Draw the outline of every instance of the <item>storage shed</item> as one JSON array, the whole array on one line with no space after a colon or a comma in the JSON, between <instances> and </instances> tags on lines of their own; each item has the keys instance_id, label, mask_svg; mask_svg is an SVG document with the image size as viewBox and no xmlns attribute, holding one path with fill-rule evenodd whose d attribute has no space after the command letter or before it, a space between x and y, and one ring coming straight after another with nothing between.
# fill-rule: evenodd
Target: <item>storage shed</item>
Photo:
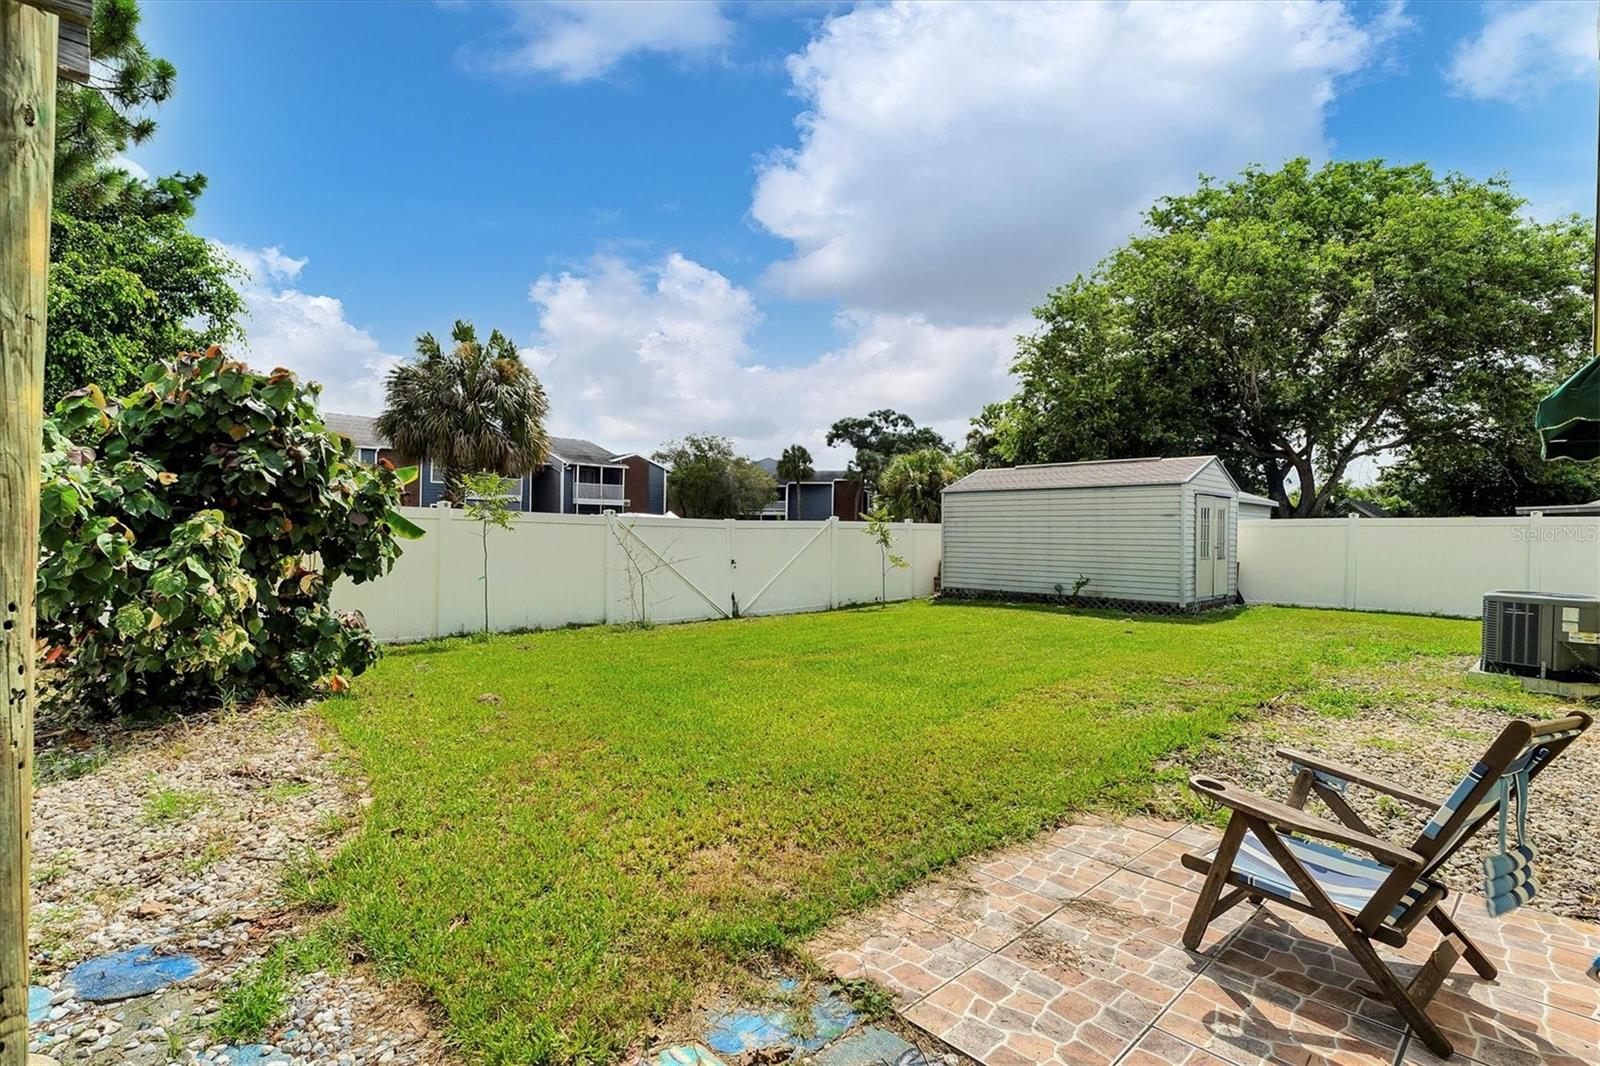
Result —
<instances>
[{"instance_id":1,"label":"storage shed","mask_svg":"<svg viewBox=\"0 0 1600 1066\"><path fill-rule=\"evenodd\" d=\"M1064 599L1076 591L1078 600L1163 610L1186 610L1231 601L1237 587L1235 542L1239 488L1215 455L1034 465L976 471L945 489L942 498L942 588L951 595L996 595Z\"/></svg>"},{"instance_id":2,"label":"storage shed","mask_svg":"<svg viewBox=\"0 0 1600 1066\"><path fill-rule=\"evenodd\" d=\"M1272 498L1241 492L1237 495L1237 515L1240 520L1270 519L1274 517L1277 504Z\"/></svg>"}]
</instances>

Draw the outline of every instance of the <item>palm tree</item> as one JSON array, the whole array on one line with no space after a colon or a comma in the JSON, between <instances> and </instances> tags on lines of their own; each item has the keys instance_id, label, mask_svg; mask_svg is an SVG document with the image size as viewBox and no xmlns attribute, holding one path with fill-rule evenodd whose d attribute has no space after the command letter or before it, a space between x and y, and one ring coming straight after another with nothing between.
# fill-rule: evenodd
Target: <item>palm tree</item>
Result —
<instances>
[{"instance_id":1,"label":"palm tree","mask_svg":"<svg viewBox=\"0 0 1600 1066\"><path fill-rule=\"evenodd\" d=\"M942 490L975 468L972 457L968 453L952 456L935 447L896 455L887 465L880 476L876 499L886 510L889 517L897 521L936 522L940 521Z\"/></svg>"},{"instance_id":2,"label":"palm tree","mask_svg":"<svg viewBox=\"0 0 1600 1066\"><path fill-rule=\"evenodd\" d=\"M793 444L784 450L776 468L777 481L781 484L806 481L814 476L811 455L805 447L799 444Z\"/></svg>"},{"instance_id":3,"label":"palm tree","mask_svg":"<svg viewBox=\"0 0 1600 1066\"><path fill-rule=\"evenodd\" d=\"M549 403L538 379L522 361L513 343L497 329L481 344L471 323L458 319L451 332L452 349L445 351L431 333L423 333L416 341L417 361L394 368L386 382L386 406L375 427L407 461L427 461L439 467L453 499L457 478L467 473L488 472L516 478L536 471L547 459L549 444L544 425Z\"/></svg>"}]
</instances>

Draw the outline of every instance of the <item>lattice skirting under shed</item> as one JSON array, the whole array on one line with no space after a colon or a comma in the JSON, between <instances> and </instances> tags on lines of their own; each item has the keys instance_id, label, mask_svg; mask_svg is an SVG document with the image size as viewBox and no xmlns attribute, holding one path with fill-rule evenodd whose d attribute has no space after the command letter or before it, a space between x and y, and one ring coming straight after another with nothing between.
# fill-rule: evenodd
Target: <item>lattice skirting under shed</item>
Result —
<instances>
[{"instance_id":1,"label":"lattice skirting under shed","mask_svg":"<svg viewBox=\"0 0 1600 1066\"><path fill-rule=\"evenodd\" d=\"M945 587L937 592L935 599L941 601L990 601L998 603L1044 604L1089 610L1107 610L1146 614L1179 615L1194 614L1233 606L1242 601L1232 595L1185 605L1104 597L1064 595Z\"/></svg>"}]
</instances>

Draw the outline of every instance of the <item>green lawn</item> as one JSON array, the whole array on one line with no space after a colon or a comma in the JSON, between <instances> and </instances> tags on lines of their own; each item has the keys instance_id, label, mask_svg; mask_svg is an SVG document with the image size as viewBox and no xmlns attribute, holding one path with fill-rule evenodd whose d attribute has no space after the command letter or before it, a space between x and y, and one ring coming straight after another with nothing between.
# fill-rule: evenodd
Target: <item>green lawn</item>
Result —
<instances>
[{"instance_id":1,"label":"green lawn","mask_svg":"<svg viewBox=\"0 0 1600 1066\"><path fill-rule=\"evenodd\" d=\"M371 956L436 1001L465 1050L490 1062L601 1062L754 953L790 947L842 912L869 902L960 856L1031 833L1079 807L1135 805L1150 793L1159 756L1222 731L1232 718L1287 690L1314 694L1324 680L1421 655L1472 654L1477 624L1449 619L1266 608L1196 618L1142 618L919 602L885 608L640 630L595 628L398 648L325 712L365 766L375 799L366 826L309 893L339 907Z\"/></svg>"}]
</instances>

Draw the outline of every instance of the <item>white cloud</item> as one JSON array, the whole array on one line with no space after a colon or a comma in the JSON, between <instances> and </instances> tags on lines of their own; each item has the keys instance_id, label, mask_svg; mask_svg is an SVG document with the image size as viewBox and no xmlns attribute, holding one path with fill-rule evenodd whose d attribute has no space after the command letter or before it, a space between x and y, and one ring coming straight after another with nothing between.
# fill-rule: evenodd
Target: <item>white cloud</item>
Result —
<instances>
[{"instance_id":1,"label":"white cloud","mask_svg":"<svg viewBox=\"0 0 1600 1066\"><path fill-rule=\"evenodd\" d=\"M1088 268L1136 227L1138 212L1164 193L1192 188L1200 170L1223 175L1300 154L1326 155L1322 121L1340 78L1385 58L1385 43L1408 25L1398 4L1358 20L1343 5L898 4L862 7L828 21L788 67L803 105L798 149L776 154L761 165L750 212L760 225L793 243L793 256L770 267L765 279L789 297L838 300L838 347L798 366L771 366L752 345L761 312L752 292L678 253L647 265L605 256L576 271L537 279L529 294L538 310L537 340L528 352L551 392L553 429L633 450L701 429L731 435L750 455L775 454L788 442L804 442L820 462L842 462L848 455L821 445L835 419L889 405L959 441L982 404L1009 395L1016 335L1032 328L1028 312L1051 287Z\"/></svg>"},{"instance_id":2,"label":"white cloud","mask_svg":"<svg viewBox=\"0 0 1600 1066\"><path fill-rule=\"evenodd\" d=\"M1597 39L1596 28L1597 4L1564 0L1560 2L1485 5L1485 23L1480 32L1456 47L1447 75L1455 90L1476 98L1523 102L1536 99L1558 84L1595 76Z\"/></svg>"},{"instance_id":3,"label":"white cloud","mask_svg":"<svg viewBox=\"0 0 1600 1066\"><path fill-rule=\"evenodd\" d=\"M529 291L539 317L537 344L525 353L552 395L552 427L558 434L590 437L611 447L649 451L666 439L697 431L727 434L757 458L798 440L808 445L818 462L844 462L849 452L823 448L826 429L838 417L890 405L959 439L977 402L1005 395L1014 335L1023 325L939 328L920 317L874 312L846 312L837 322L846 343L810 363L790 368L761 365L749 340L761 316L750 293L717 272L675 253L644 267L609 257L595 259L585 271L538 278Z\"/></svg>"},{"instance_id":4,"label":"white cloud","mask_svg":"<svg viewBox=\"0 0 1600 1066\"><path fill-rule=\"evenodd\" d=\"M280 248L275 245L257 249L229 246L224 246L249 272L253 281L258 283L294 281L309 261L308 257L294 258L283 253Z\"/></svg>"},{"instance_id":5,"label":"white cloud","mask_svg":"<svg viewBox=\"0 0 1600 1066\"><path fill-rule=\"evenodd\" d=\"M768 280L794 298L839 298L848 307L923 316L934 322L1007 321L1098 259L1136 228L1139 212L1160 195L1193 187L1198 171L1229 175L1254 162L1272 165L1297 154L1326 155L1322 118L1339 78L1378 60L1386 39L1405 24L1394 7L1363 23L1338 4L900 4L864 7L830 20L788 67L806 110L799 118L800 145L765 162L755 189L751 213L761 225L794 245L794 256L771 267Z\"/></svg>"},{"instance_id":6,"label":"white cloud","mask_svg":"<svg viewBox=\"0 0 1600 1066\"><path fill-rule=\"evenodd\" d=\"M150 181L150 174L144 167L129 157L122 155L114 155L109 162L110 167L124 170L141 181Z\"/></svg>"},{"instance_id":7,"label":"white cloud","mask_svg":"<svg viewBox=\"0 0 1600 1066\"><path fill-rule=\"evenodd\" d=\"M657 424L661 412L698 408L707 423L726 426L760 415L743 411L723 387L749 356L748 335L760 319L751 295L720 274L674 253L648 269L637 269L614 257L598 257L584 273L540 277L530 288L530 299L539 309L539 340L529 358L551 389L557 423L571 425L609 424L614 427Z\"/></svg>"},{"instance_id":8,"label":"white cloud","mask_svg":"<svg viewBox=\"0 0 1600 1066\"><path fill-rule=\"evenodd\" d=\"M324 411L376 414L382 407L384 377L402 358L386 351L371 334L347 321L341 300L334 297L303 292L293 286L309 259L288 256L275 246L260 249L221 244L221 248L249 272L239 289L248 313L246 362L262 372L280 366L293 370L304 380L315 380L324 385L320 405Z\"/></svg>"},{"instance_id":9,"label":"white cloud","mask_svg":"<svg viewBox=\"0 0 1600 1066\"><path fill-rule=\"evenodd\" d=\"M683 56L705 56L726 42L733 28L713 0L612 0L602 3L587 3L576 0L546 0L542 3L510 5L512 47L489 59L490 66L507 73L547 74L572 83L603 76L632 54L647 52Z\"/></svg>"},{"instance_id":10,"label":"white cloud","mask_svg":"<svg viewBox=\"0 0 1600 1066\"><path fill-rule=\"evenodd\" d=\"M1031 317L984 325L936 325L921 315L846 310L835 321L847 340L811 364L782 368L753 368L749 375L757 399L786 414L766 439L769 451L796 440L806 444L820 460L844 465L850 451L821 447L827 428L838 418L884 407L894 408L939 431L947 440L959 446L964 440L971 419L984 404L1010 395L1015 387L1008 368L1015 356L1017 335L1033 328Z\"/></svg>"}]
</instances>

